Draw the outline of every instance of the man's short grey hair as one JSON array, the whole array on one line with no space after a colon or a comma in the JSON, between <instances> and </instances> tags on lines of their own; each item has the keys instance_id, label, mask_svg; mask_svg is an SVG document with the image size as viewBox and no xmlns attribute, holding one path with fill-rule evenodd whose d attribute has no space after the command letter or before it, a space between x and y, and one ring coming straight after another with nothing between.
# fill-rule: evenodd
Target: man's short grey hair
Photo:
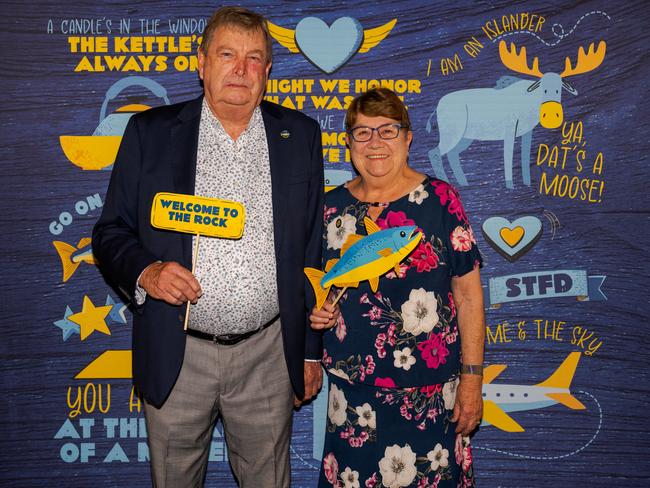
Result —
<instances>
[{"instance_id":1,"label":"man's short grey hair","mask_svg":"<svg viewBox=\"0 0 650 488\"><path fill-rule=\"evenodd\" d=\"M266 60L267 64L272 63L272 38L269 31L267 21L265 17L250 10L240 7L222 7L215 12L209 20L204 30L202 42L200 48L204 55L208 55L208 49L213 36L217 28L222 27L231 27L249 32L261 32L265 38L266 50Z\"/></svg>"}]
</instances>

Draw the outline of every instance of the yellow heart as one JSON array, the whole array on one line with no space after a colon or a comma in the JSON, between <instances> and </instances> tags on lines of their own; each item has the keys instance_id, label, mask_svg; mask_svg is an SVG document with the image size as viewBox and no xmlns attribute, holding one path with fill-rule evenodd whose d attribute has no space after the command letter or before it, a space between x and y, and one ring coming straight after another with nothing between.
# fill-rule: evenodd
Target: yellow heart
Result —
<instances>
[{"instance_id":1,"label":"yellow heart","mask_svg":"<svg viewBox=\"0 0 650 488\"><path fill-rule=\"evenodd\" d=\"M513 248L521 241L524 236L525 232L523 227L518 226L513 229L511 229L504 227L500 229L499 234L506 244Z\"/></svg>"}]
</instances>

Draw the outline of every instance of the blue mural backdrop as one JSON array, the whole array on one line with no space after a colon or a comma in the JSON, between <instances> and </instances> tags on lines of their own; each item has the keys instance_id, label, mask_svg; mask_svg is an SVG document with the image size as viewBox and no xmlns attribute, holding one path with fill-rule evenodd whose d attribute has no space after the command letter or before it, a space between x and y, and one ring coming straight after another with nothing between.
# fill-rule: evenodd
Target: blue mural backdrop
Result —
<instances>
[{"instance_id":1,"label":"blue mural backdrop","mask_svg":"<svg viewBox=\"0 0 650 488\"><path fill-rule=\"evenodd\" d=\"M487 311L485 421L472 441L479 486L500 487L591 486L647 486L650 469L647 411L649 234L648 161L648 6L641 0L621 3L594 1L566 2L243 2L270 18L275 58L266 98L304 111L322 124L326 182L331 187L353 176L342 135L345 108L353 96L375 85L392 87L408 104L414 134L409 163L419 171L446 177L459 188L485 259L483 274ZM0 480L8 486L146 486L149 482L148 453L141 405L130 384L130 311L97 271L89 244L90 231L101 210L112 163L126 122L132 114L152 106L185 100L201 93L196 70L196 48L211 8L200 2L3 2L0 22L1 64L2 242L3 270L1 447ZM323 395L296 413L292 446L293 487L315 486L327 397ZM219 425L213 440L206 486L234 486Z\"/></svg>"}]
</instances>

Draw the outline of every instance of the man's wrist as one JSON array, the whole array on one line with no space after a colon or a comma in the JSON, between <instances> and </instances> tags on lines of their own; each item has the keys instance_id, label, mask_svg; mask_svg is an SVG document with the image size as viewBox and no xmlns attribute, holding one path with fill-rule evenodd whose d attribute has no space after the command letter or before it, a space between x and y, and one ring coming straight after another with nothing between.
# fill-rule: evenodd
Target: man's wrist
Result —
<instances>
[{"instance_id":1,"label":"man's wrist","mask_svg":"<svg viewBox=\"0 0 650 488\"><path fill-rule=\"evenodd\" d=\"M157 261L150 264L144 268L138 277L136 281L136 287L134 293L135 303L139 306L143 305L145 301L147 296L147 292L142 285L141 281L146 271L152 266L161 262L162 261Z\"/></svg>"}]
</instances>

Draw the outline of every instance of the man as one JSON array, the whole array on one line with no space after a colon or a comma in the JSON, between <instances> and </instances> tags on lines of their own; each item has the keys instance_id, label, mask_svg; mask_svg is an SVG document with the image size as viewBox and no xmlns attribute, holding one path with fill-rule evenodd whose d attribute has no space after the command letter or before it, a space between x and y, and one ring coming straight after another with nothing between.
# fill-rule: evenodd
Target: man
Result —
<instances>
[{"instance_id":1,"label":"man","mask_svg":"<svg viewBox=\"0 0 650 488\"><path fill-rule=\"evenodd\" d=\"M231 466L242 487L289 486L289 457L292 405L315 396L321 385L321 337L309 327L303 267L320 265L323 197L322 139L317 122L301 114L261 100L271 66L271 38L264 18L246 9L229 7L218 10L208 22L198 56L198 66L205 93L197 100L149 110L133 117L128 124L115 163L103 211L93 233L93 250L106 277L132 298L135 305L133 332L133 379L144 398L154 486L164 487L201 486L205 477L212 429L218 415L222 415ZM247 212L244 234L240 240L202 238L194 276L191 271L192 248L191 235L155 230L149 222L152 199L160 191L215 197L242 202ZM188 334L183 331L186 301L191 301Z\"/></svg>"}]
</instances>

